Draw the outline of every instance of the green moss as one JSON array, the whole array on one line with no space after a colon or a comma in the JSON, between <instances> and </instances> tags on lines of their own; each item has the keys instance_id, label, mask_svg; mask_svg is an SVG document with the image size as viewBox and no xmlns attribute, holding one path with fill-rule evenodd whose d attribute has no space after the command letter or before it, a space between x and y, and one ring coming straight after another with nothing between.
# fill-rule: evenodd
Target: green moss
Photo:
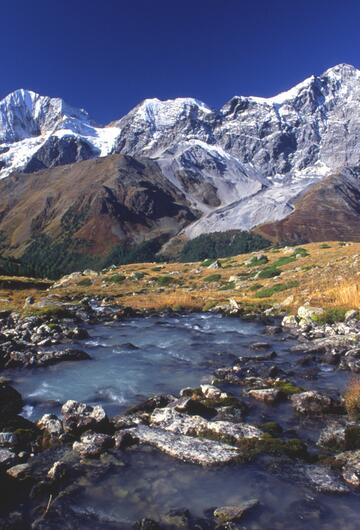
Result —
<instances>
[{"instance_id":1,"label":"green moss","mask_svg":"<svg viewBox=\"0 0 360 530\"><path fill-rule=\"evenodd\" d=\"M297 386L290 382L286 381L276 381L273 386L276 388L281 390L284 394L288 395L292 395L303 392L305 390L300 387Z\"/></svg>"},{"instance_id":2,"label":"green moss","mask_svg":"<svg viewBox=\"0 0 360 530\"><path fill-rule=\"evenodd\" d=\"M279 424L278 424L274 421L269 421L271 422L266 422L260 425L259 428L266 433L267 433L273 436L277 436L281 434L283 430Z\"/></svg>"},{"instance_id":3,"label":"green moss","mask_svg":"<svg viewBox=\"0 0 360 530\"><path fill-rule=\"evenodd\" d=\"M52 319L57 319L72 318L73 316L72 312L68 309L63 307L55 306L48 306L40 308L41 307L33 307L31 306L25 310L24 314L28 316L37 316L44 317L47 319L54 318Z\"/></svg>"},{"instance_id":4,"label":"green moss","mask_svg":"<svg viewBox=\"0 0 360 530\"><path fill-rule=\"evenodd\" d=\"M308 458L307 446L300 439L295 439L283 440L279 438L275 438L269 434L265 433L261 438L253 438L240 440L236 445L242 450L243 455L246 459L250 460L261 454L286 455L292 458Z\"/></svg>"}]
</instances>

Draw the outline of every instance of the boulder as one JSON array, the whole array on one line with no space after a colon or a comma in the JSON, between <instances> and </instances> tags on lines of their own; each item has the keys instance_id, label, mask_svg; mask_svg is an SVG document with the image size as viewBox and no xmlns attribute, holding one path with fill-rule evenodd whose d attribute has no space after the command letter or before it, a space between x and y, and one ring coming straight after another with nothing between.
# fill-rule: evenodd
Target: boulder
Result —
<instances>
[{"instance_id":1,"label":"boulder","mask_svg":"<svg viewBox=\"0 0 360 530\"><path fill-rule=\"evenodd\" d=\"M146 444L154 447L170 456L180 460L205 466L209 466L229 463L235 461L242 456L240 451L236 448L224 443L221 443L210 440L198 439L193 437L176 434L161 429L153 428L144 425L140 425L130 431L139 439L140 443Z\"/></svg>"},{"instance_id":2,"label":"boulder","mask_svg":"<svg viewBox=\"0 0 360 530\"><path fill-rule=\"evenodd\" d=\"M345 481L355 487L360 488L360 450L356 450L354 451L347 451L339 454L335 457L338 464L342 466L342 475Z\"/></svg>"},{"instance_id":3,"label":"boulder","mask_svg":"<svg viewBox=\"0 0 360 530\"><path fill-rule=\"evenodd\" d=\"M321 432L317 444L322 447L328 448L334 450L341 450L360 449L360 425L353 423L342 423L338 422L332 422L325 427Z\"/></svg>"},{"instance_id":4,"label":"boulder","mask_svg":"<svg viewBox=\"0 0 360 530\"><path fill-rule=\"evenodd\" d=\"M300 320L300 321L307 322L311 322L313 321L324 313L324 309L319 307L314 307L307 305L303 305L298 308L297 315Z\"/></svg>"},{"instance_id":5,"label":"boulder","mask_svg":"<svg viewBox=\"0 0 360 530\"><path fill-rule=\"evenodd\" d=\"M93 407L83 403L77 402L73 400L68 400L62 407L61 412L63 416L63 423L65 431L73 433L80 433L90 429L96 431L100 431L108 429L109 425L108 419L104 410L99 404Z\"/></svg>"},{"instance_id":6,"label":"boulder","mask_svg":"<svg viewBox=\"0 0 360 530\"><path fill-rule=\"evenodd\" d=\"M308 465L304 467L304 471L305 477L309 480L311 485L319 492L326 493L346 493L350 490L348 488L333 471L323 466L317 465Z\"/></svg>"},{"instance_id":7,"label":"boulder","mask_svg":"<svg viewBox=\"0 0 360 530\"><path fill-rule=\"evenodd\" d=\"M335 401L332 397L329 396L316 391L307 391L296 394L291 397L292 404L296 412L306 415L319 415L329 413L335 413L342 412L342 408L339 402Z\"/></svg>"},{"instance_id":8,"label":"boulder","mask_svg":"<svg viewBox=\"0 0 360 530\"><path fill-rule=\"evenodd\" d=\"M168 408L162 409L155 409L150 419L150 423L165 430L184 435L198 437L202 437L221 440L230 443L236 443L246 438L259 438L263 434L261 430L251 425L244 423L235 423L227 421L208 421L199 416L190 416L176 412L174 409Z\"/></svg>"},{"instance_id":9,"label":"boulder","mask_svg":"<svg viewBox=\"0 0 360 530\"><path fill-rule=\"evenodd\" d=\"M51 414L46 414L37 422L37 426L40 430L45 431L52 436L58 437L62 435L64 432L63 424L61 420L55 415Z\"/></svg>"},{"instance_id":10,"label":"boulder","mask_svg":"<svg viewBox=\"0 0 360 530\"><path fill-rule=\"evenodd\" d=\"M12 466L15 463L16 459L16 454L9 450L10 449L2 448L4 449L0 449L0 469L5 469Z\"/></svg>"},{"instance_id":11,"label":"boulder","mask_svg":"<svg viewBox=\"0 0 360 530\"><path fill-rule=\"evenodd\" d=\"M81 437L80 442L74 442L73 446L73 450L80 454L81 457L86 458L97 457L108 448L109 448L113 445L113 441L112 437L106 434L91 432L85 432Z\"/></svg>"},{"instance_id":12,"label":"boulder","mask_svg":"<svg viewBox=\"0 0 360 530\"><path fill-rule=\"evenodd\" d=\"M30 476L30 472L31 466L27 463L22 463L24 464L19 464L11 467L5 472L11 477L18 480L22 480L29 477Z\"/></svg>"},{"instance_id":13,"label":"boulder","mask_svg":"<svg viewBox=\"0 0 360 530\"><path fill-rule=\"evenodd\" d=\"M278 402L286 397L284 393L280 390L275 388L267 388L263 389L253 389L248 391L248 395L253 398L268 404L273 404Z\"/></svg>"}]
</instances>

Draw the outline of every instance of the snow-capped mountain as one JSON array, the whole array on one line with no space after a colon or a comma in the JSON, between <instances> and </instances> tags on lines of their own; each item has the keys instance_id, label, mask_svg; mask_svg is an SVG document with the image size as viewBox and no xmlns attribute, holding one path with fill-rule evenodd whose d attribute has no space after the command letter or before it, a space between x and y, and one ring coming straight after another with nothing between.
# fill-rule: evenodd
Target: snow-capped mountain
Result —
<instances>
[{"instance_id":1,"label":"snow-capped mountain","mask_svg":"<svg viewBox=\"0 0 360 530\"><path fill-rule=\"evenodd\" d=\"M118 129L114 127L102 128L94 125L86 111L72 108L61 99L42 96L31 91L20 89L10 94L0 101L0 177L4 177L15 171L31 172L48 167L65 164L109 154L113 148L115 140L119 133Z\"/></svg>"},{"instance_id":2,"label":"snow-capped mountain","mask_svg":"<svg viewBox=\"0 0 360 530\"><path fill-rule=\"evenodd\" d=\"M293 209L293 203L309 186L328 175L345 167L353 168L359 165L360 149L360 71L350 65L340 64L317 76L312 76L288 91L269 98L235 96L220 109L216 110L193 98L180 98L164 101L153 99L143 101L122 118L104 127L96 126L85 111L71 108L60 99L44 97L29 91L19 90L11 94L0 102L0 177L5 177L14 171L31 172L41 169L117 153L125 154L138 159L153 159L169 182L181 192L191 206L201 213L201 218L185 230L189 238L204 232L237 228L250 228L265 222L285 218Z\"/></svg>"}]
</instances>

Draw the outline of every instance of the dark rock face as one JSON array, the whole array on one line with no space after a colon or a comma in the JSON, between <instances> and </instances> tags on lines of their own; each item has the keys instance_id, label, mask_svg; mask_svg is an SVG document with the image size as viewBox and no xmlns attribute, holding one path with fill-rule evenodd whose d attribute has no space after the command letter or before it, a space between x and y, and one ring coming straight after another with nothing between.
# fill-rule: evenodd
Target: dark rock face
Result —
<instances>
[{"instance_id":1,"label":"dark rock face","mask_svg":"<svg viewBox=\"0 0 360 530\"><path fill-rule=\"evenodd\" d=\"M0 383L0 416L2 420L17 414L21 412L23 405L23 401L21 395L13 388L7 383Z\"/></svg>"},{"instance_id":2,"label":"dark rock face","mask_svg":"<svg viewBox=\"0 0 360 530\"><path fill-rule=\"evenodd\" d=\"M60 165L71 164L79 161L86 160L99 156L99 151L85 141L72 136L65 136L60 138L56 136L51 136L47 141L32 157L26 166L23 171L26 173L30 173Z\"/></svg>"}]
</instances>

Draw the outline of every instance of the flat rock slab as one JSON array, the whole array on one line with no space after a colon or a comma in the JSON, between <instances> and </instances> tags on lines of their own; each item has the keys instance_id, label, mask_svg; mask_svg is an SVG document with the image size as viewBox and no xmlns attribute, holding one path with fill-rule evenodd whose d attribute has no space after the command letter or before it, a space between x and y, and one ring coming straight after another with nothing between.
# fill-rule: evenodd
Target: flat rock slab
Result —
<instances>
[{"instance_id":1,"label":"flat rock slab","mask_svg":"<svg viewBox=\"0 0 360 530\"><path fill-rule=\"evenodd\" d=\"M179 434L175 434L158 428L152 428L140 425L129 431L137 437L141 443L148 444L169 455L180 460L205 466L224 464L236 461L240 456L240 451L229 445L209 440L199 439Z\"/></svg>"},{"instance_id":2,"label":"flat rock slab","mask_svg":"<svg viewBox=\"0 0 360 530\"><path fill-rule=\"evenodd\" d=\"M234 423L227 421L208 421L199 416L191 416L182 414L171 408L165 408L161 409L155 409L151 417L151 424L170 432L188 436L198 436L212 439L215 437L220 441L231 443L236 443L245 438L258 438L262 436L263 432L256 427L252 425L244 423Z\"/></svg>"}]
</instances>

